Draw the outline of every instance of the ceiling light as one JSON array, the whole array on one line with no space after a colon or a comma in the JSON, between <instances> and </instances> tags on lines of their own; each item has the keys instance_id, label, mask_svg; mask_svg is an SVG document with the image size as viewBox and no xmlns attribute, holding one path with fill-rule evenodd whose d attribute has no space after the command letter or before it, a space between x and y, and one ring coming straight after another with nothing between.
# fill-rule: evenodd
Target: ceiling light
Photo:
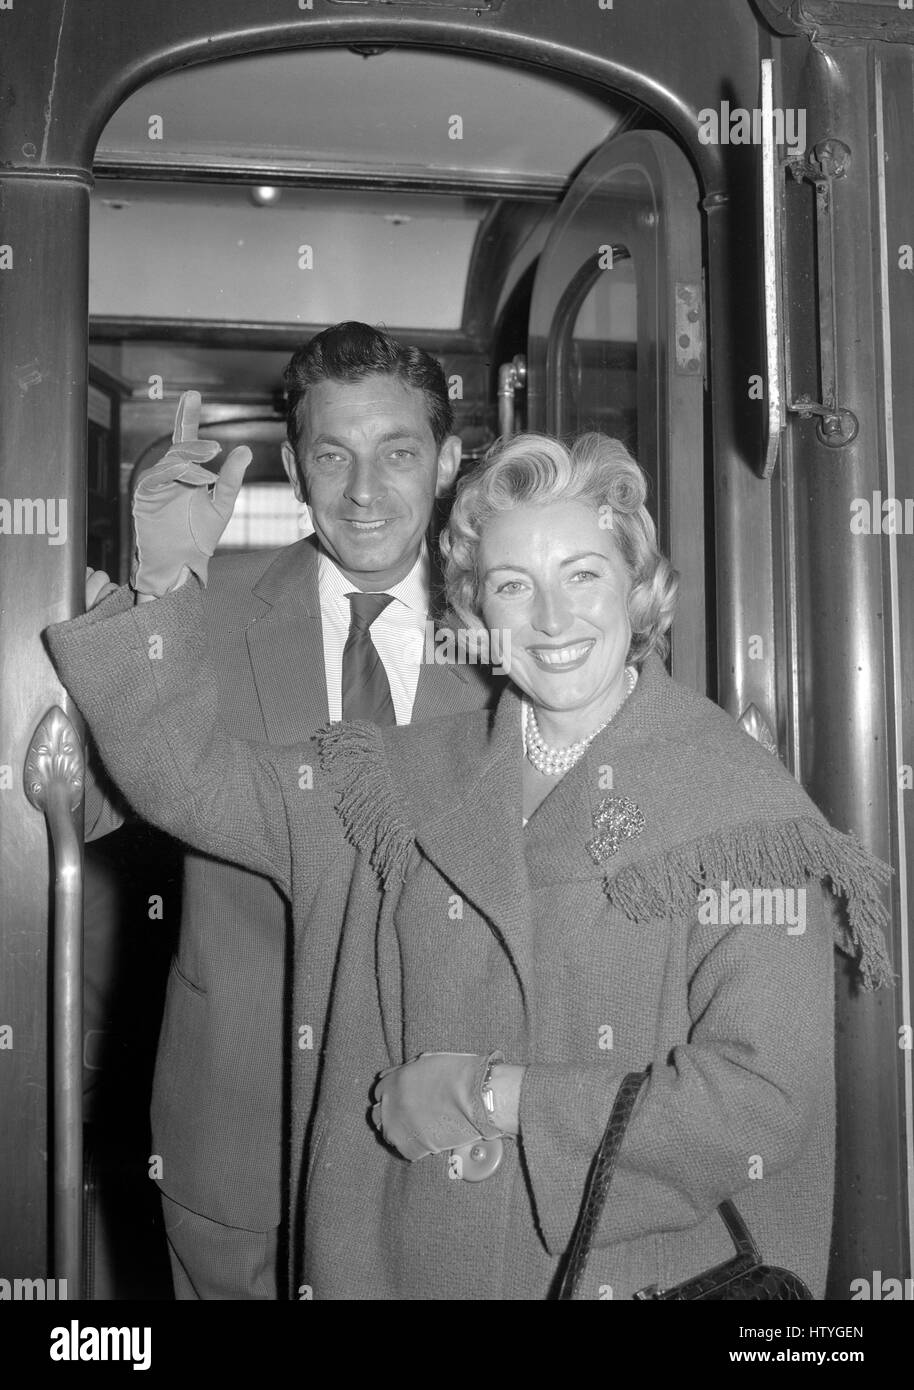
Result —
<instances>
[{"instance_id":1,"label":"ceiling light","mask_svg":"<svg viewBox=\"0 0 914 1390\"><path fill-rule=\"evenodd\" d=\"M267 207L276 205L280 201L282 194L281 188L273 186L256 186L251 189L250 198L255 205Z\"/></svg>"}]
</instances>

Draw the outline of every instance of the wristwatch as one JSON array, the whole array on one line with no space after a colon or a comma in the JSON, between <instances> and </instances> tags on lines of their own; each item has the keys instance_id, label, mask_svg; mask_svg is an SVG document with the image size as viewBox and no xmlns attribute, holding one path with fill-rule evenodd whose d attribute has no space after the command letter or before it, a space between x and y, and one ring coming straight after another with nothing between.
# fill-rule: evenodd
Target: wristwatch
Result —
<instances>
[{"instance_id":1,"label":"wristwatch","mask_svg":"<svg viewBox=\"0 0 914 1390\"><path fill-rule=\"evenodd\" d=\"M452 1156L458 1159L457 1175L465 1181L474 1182L483 1181L494 1173L501 1166L504 1150L504 1137L485 1138L481 1136L477 1140L452 1150ZM487 1057L479 1088L481 1104L488 1124L498 1128L494 1119L495 1107L495 1093L492 1084L492 1074L495 1066L504 1062L504 1054L495 1051Z\"/></svg>"},{"instance_id":2,"label":"wristwatch","mask_svg":"<svg viewBox=\"0 0 914 1390\"><path fill-rule=\"evenodd\" d=\"M480 1086L481 1098L487 1118L494 1124L495 1120L495 1095L492 1083L492 1074L496 1065L503 1061L503 1054L493 1053L488 1058Z\"/></svg>"}]
</instances>

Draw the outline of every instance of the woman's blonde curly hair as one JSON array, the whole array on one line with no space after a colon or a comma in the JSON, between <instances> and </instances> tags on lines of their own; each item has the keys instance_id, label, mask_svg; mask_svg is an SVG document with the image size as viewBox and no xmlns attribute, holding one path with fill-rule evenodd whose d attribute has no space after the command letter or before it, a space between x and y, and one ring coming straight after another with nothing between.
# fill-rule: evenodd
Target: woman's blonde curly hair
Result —
<instances>
[{"instance_id":1,"label":"woman's blonde curly hair","mask_svg":"<svg viewBox=\"0 0 914 1390\"><path fill-rule=\"evenodd\" d=\"M483 529L494 515L520 505L537 505L573 501L589 506L607 522L632 582L627 606L633 635L627 661L639 667L651 652L665 657L676 603L679 575L658 549L655 525L645 506L647 477L620 440L595 432L582 435L569 446L546 435L528 433L497 441L478 465L461 479L448 523L441 536L447 602L463 623L478 628L482 619L479 599L478 550Z\"/></svg>"}]
</instances>

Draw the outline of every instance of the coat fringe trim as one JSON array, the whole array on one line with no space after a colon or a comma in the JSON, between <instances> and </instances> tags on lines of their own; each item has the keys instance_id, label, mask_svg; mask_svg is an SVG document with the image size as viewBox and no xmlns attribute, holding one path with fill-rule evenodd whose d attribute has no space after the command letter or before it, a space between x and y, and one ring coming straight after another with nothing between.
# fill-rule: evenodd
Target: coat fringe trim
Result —
<instances>
[{"instance_id":1,"label":"coat fringe trim","mask_svg":"<svg viewBox=\"0 0 914 1390\"><path fill-rule=\"evenodd\" d=\"M843 952L855 956L863 989L871 990L895 983L883 935L890 920L880 891L894 871L866 850L855 838L841 833L823 821L803 816L779 822L755 821L694 841L604 876L604 889L609 900L632 920L694 910L698 891L726 880L741 888L795 887L808 878L829 880L834 891L846 899L849 934L836 924L836 943Z\"/></svg>"},{"instance_id":2,"label":"coat fringe trim","mask_svg":"<svg viewBox=\"0 0 914 1390\"><path fill-rule=\"evenodd\" d=\"M415 834L402 818L400 806L395 796L378 728L364 721L334 723L317 734L322 765L338 794L336 809L343 823L348 841L368 855L372 865L385 884L392 876L404 881L415 842Z\"/></svg>"}]
</instances>

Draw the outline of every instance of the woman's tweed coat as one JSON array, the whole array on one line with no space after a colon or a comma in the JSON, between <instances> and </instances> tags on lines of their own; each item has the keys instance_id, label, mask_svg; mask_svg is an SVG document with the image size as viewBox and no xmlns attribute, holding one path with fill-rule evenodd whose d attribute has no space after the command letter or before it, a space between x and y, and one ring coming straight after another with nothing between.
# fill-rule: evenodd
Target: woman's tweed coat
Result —
<instances>
[{"instance_id":1,"label":"woman's tweed coat","mask_svg":"<svg viewBox=\"0 0 914 1390\"><path fill-rule=\"evenodd\" d=\"M296 1296L350 1299L546 1299L573 1227L587 1172L622 1076L649 1066L651 1075L626 1134L605 1215L578 1296L627 1299L643 1285L676 1283L733 1254L715 1206L734 1194L765 1260L794 1269L823 1297L832 1208L834 1116L832 971L837 900L818 883L826 877L848 894L852 939L874 984L886 977L878 930L882 909L874 860L830 827L790 776L714 705L670 681L659 661L649 661L627 706L522 828L519 701L510 689L492 712L381 732L367 725L335 726L322 743L281 750L229 740L219 727L195 581L165 600L133 609L123 591L83 617L48 630L57 667L87 718L109 769L139 811L196 847L273 877L293 903L295 929L292 1160L295 1211L305 1215ZM425 1051L490 1052L524 1065L519 1142L508 1141L501 1169L481 1183L452 1180L445 1154L410 1164L384 1149L367 1121L375 1073ZM696 895L703 884L726 896L741 888L808 888L804 925L700 920ZM606 833L620 807L636 832L616 845Z\"/></svg>"}]
</instances>

